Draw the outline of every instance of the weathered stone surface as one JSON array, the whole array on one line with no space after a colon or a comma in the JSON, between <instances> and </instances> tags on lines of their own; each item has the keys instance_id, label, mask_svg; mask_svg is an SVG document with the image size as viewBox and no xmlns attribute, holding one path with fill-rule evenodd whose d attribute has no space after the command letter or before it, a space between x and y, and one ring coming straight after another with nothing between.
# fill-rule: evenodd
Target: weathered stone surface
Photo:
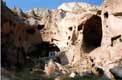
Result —
<instances>
[{"instance_id":1,"label":"weathered stone surface","mask_svg":"<svg viewBox=\"0 0 122 80\"><path fill-rule=\"evenodd\" d=\"M20 63L24 63L23 58L25 58L25 55L31 52L34 49L30 49L33 47L31 46L42 42L41 34L40 33L37 28L39 26L35 25L32 25L24 23L25 20L23 19L26 17L21 17L22 15L20 16L17 14L13 12L9 9L6 7L4 3L2 3L1 6L2 6L1 11L2 11L1 16L2 14L1 18L2 16L1 22L2 20L1 32L2 40L1 38L2 52L3 50L2 55L6 56L7 62L7 63L15 65L15 64ZM6 53L4 50L2 49L6 49ZM21 14L20 12L19 14Z\"/></svg>"},{"instance_id":2,"label":"weathered stone surface","mask_svg":"<svg viewBox=\"0 0 122 80\"><path fill-rule=\"evenodd\" d=\"M32 16L45 17L50 16L50 11L48 9L44 8L35 8L27 12L28 15Z\"/></svg>"},{"instance_id":3,"label":"weathered stone surface","mask_svg":"<svg viewBox=\"0 0 122 80\"><path fill-rule=\"evenodd\" d=\"M111 72L110 73L110 69L112 69L118 65L122 63L120 63L122 60L122 53L121 55L122 51L122 47L121 49L122 44L117 44L116 46L112 47L104 47L106 46L100 47L94 50L89 54L92 59L93 59L93 64L94 62L95 66L103 69L105 74L108 78L113 78L113 76Z\"/></svg>"},{"instance_id":4,"label":"weathered stone surface","mask_svg":"<svg viewBox=\"0 0 122 80\"><path fill-rule=\"evenodd\" d=\"M111 14L117 13L121 13L122 11L122 7L121 9L122 5L121 6L122 2L121 0L116 0L118 1L114 0L105 0L101 6L102 10L103 13L107 12Z\"/></svg>"},{"instance_id":5,"label":"weathered stone surface","mask_svg":"<svg viewBox=\"0 0 122 80\"><path fill-rule=\"evenodd\" d=\"M65 11L76 13L80 13L89 11L93 11L94 12L95 11L96 12L99 8L89 4L85 3L81 2L83 3L77 2L70 2L68 3L64 3L57 8L60 9L61 9Z\"/></svg>"},{"instance_id":6,"label":"weathered stone surface","mask_svg":"<svg viewBox=\"0 0 122 80\"><path fill-rule=\"evenodd\" d=\"M72 45L80 43L81 41L80 36L82 39L81 35L82 36L82 27L83 21L84 21L91 16L93 15L91 14L89 14L85 13L87 14L84 13L83 15L79 15L68 13L67 12L66 17L63 18L57 26L57 27L59 31L57 34L58 35L55 35L54 39L57 39L59 41L52 41L61 48L68 47L70 45ZM78 26L81 27L81 29L78 30ZM87 17L84 16L88 15L87 16ZM63 38L58 38L60 37L61 37ZM57 38L55 38L56 36Z\"/></svg>"},{"instance_id":7,"label":"weathered stone surface","mask_svg":"<svg viewBox=\"0 0 122 80\"><path fill-rule=\"evenodd\" d=\"M117 76L122 77L120 72L118 72L118 66L121 65L122 57L122 22L121 15L122 11L120 6L122 5L121 0L106 0L101 7L101 9L97 7L84 3L65 3L58 7L58 9L49 10L47 9L35 8L26 13L22 12L20 9L16 8L12 10L6 7L6 6L2 1L1 8L1 18L2 16L1 23L1 33L2 39L1 37L2 47L2 65L6 66L6 64L12 64L12 66L18 64L22 64L26 63L26 58L32 59L34 57L41 57L42 60L43 58L44 63L48 60L53 59L53 61L49 61L49 62L45 67L46 74L53 77L64 74L69 74L73 72L75 72L81 75L82 76L91 76L95 75L101 77L101 76L113 79L115 74L115 76ZM100 16L100 12L101 10L101 14Z\"/></svg>"},{"instance_id":8,"label":"weathered stone surface","mask_svg":"<svg viewBox=\"0 0 122 80\"><path fill-rule=\"evenodd\" d=\"M113 44L113 41L110 40L114 37L117 37L119 34L121 39L122 31L122 26L121 28L122 22L122 17L121 19L122 15L121 12L122 14L121 4L122 6L122 1L120 0L115 1L117 0L105 0L105 1L102 5L102 15L101 13L102 23L103 35L102 44L105 45L109 45ZM114 39L115 41L120 38L115 38L117 39Z\"/></svg>"}]
</instances>

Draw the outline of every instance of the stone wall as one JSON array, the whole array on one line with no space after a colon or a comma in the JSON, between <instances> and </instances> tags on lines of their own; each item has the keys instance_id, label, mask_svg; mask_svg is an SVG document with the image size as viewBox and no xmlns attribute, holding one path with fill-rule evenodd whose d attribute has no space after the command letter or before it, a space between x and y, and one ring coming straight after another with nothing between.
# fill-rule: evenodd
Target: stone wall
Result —
<instances>
[{"instance_id":1,"label":"stone wall","mask_svg":"<svg viewBox=\"0 0 122 80\"><path fill-rule=\"evenodd\" d=\"M35 8L31 10L26 13L22 12L19 8L10 9L6 6L4 2L1 3L1 38L1 45L2 55L1 53L2 59L2 66L16 66L20 64L21 65L26 63L27 59L31 59L34 57L47 57L50 59L51 56L58 58L60 62L57 62L64 65L70 65L70 67L75 68L77 68L72 70L75 71L79 73L84 73L84 69L87 72L85 73L90 72L96 73L92 70L98 68L103 69L104 73L102 76L106 75L109 78L113 78L114 71L113 69L119 65L121 66L122 58L122 47L121 49L122 43L122 12L121 8L122 2L121 0L106 0L101 6L101 8L84 3L65 3L58 7L58 9L49 10L47 9ZM73 66L78 64L78 68ZM110 69L112 69L112 72L110 72ZM48 70L48 67L45 69ZM117 73L116 70L115 73ZM54 64L56 63L51 63ZM87 67L90 66L89 68Z\"/></svg>"}]
</instances>

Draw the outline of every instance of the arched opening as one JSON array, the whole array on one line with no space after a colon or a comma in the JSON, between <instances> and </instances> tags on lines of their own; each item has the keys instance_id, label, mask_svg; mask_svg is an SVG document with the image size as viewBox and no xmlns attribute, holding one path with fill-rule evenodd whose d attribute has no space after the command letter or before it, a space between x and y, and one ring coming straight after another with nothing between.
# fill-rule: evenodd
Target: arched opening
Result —
<instances>
[{"instance_id":1,"label":"arched opening","mask_svg":"<svg viewBox=\"0 0 122 80\"><path fill-rule=\"evenodd\" d=\"M89 19L88 19L84 25L83 36L83 44L82 45L83 51L88 53L97 47L101 45L102 33L102 25L101 18L99 16L95 15L94 15Z\"/></svg>"}]
</instances>

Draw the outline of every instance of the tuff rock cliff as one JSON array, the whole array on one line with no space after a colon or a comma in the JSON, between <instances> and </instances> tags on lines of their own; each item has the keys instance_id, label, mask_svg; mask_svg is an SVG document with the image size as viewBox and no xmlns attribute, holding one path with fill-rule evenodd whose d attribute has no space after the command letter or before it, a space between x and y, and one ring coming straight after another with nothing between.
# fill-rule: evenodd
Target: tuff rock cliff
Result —
<instances>
[{"instance_id":1,"label":"tuff rock cliff","mask_svg":"<svg viewBox=\"0 0 122 80\"><path fill-rule=\"evenodd\" d=\"M1 58L2 62L1 63L3 68L22 68L27 65L35 66L39 63L38 67L45 71L46 74L52 77L57 79L57 76L64 75L68 74L71 78L77 75L84 76L97 76L102 79L111 79L122 78L122 7L122 0L105 0L101 6L99 7L84 3L75 3L77 2L65 3L63 4L56 9L51 10L39 8L35 8L25 13L20 9L16 8L10 9L6 6L4 2L1 3ZM38 63L35 62L34 59L38 59Z\"/></svg>"}]
</instances>

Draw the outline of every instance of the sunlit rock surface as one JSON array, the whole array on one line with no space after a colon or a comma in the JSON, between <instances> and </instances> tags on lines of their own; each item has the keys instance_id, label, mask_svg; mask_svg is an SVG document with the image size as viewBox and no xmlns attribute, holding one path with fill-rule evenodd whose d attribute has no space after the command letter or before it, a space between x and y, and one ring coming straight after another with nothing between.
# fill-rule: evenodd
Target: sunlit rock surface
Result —
<instances>
[{"instance_id":1,"label":"sunlit rock surface","mask_svg":"<svg viewBox=\"0 0 122 80\"><path fill-rule=\"evenodd\" d=\"M2 1L1 6L1 57L2 61L1 63L3 68L8 68L12 69L17 68L22 68L25 66L29 65L33 66L35 71L35 68L41 68L47 75L57 79L56 77L63 75L76 74L74 77L78 75L83 76L96 76L102 78L113 79L118 78L122 78L121 72L122 58L122 12L121 8L122 2L121 0L107 0L99 7L93 6L89 4L72 2L70 3L65 3L60 6L56 9L51 10L39 8L35 8L25 13L21 9L15 8L10 10Z\"/></svg>"}]
</instances>

